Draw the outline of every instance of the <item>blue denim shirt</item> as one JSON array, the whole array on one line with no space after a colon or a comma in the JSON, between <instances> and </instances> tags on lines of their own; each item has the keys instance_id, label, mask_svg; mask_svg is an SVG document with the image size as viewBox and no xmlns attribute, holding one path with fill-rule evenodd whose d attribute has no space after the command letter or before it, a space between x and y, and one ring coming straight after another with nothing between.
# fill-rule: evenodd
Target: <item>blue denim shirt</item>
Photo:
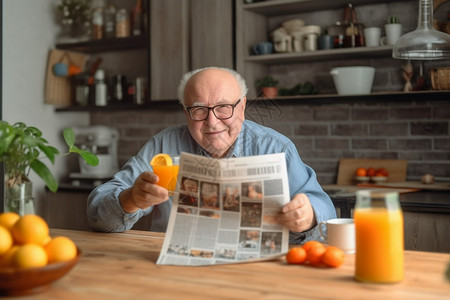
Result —
<instances>
[{"instance_id":1,"label":"blue denim shirt","mask_svg":"<svg viewBox=\"0 0 450 300\"><path fill-rule=\"evenodd\" d=\"M132 187L136 178L144 171L152 171L149 161L155 155L159 153L166 153L172 156L179 156L181 152L186 152L206 156L210 155L197 144L190 134L186 124L181 126L167 128L151 138L140 150L135 156L131 157L119 172L109 181L95 188L88 197L87 215L90 226L95 230L107 232L118 232L129 230L141 217L150 214L153 210L152 222L150 230L164 232L167 227L172 201L167 201L155 206L129 214L123 211L119 202L118 196L124 190ZM309 197L318 224L322 221L336 217L336 211L329 197L323 190L317 181L315 172L310 167L303 163L293 142L288 138L272 129L263 126L245 119L240 134L228 156L240 157L278 153L285 153L286 158L291 200L295 194L304 193ZM310 230L300 233L290 233L290 244L298 244L311 239L320 240L318 225Z\"/></svg>"}]
</instances>

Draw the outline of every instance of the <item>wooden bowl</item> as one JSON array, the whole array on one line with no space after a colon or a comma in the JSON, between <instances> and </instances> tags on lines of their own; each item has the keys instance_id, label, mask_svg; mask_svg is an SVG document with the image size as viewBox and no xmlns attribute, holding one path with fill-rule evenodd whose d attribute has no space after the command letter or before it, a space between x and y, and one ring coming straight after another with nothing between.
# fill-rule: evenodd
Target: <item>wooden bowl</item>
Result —
<instances>
[{"instance_id":1,"label":"wooden bowl","mask_svg":"<svg viewBox=\"0 0 450 300\"><path fill-rule=\"evenodd\" d=\"M80 249L77 249L77 256L73 259L69 261L49 264L43 267L20 270L21 269L8 268L0 270L0 296L19 296L35 294L47 290L53 282L59 279L69 272L77 263L81 255Z\"/></svg>"}]
</instances>

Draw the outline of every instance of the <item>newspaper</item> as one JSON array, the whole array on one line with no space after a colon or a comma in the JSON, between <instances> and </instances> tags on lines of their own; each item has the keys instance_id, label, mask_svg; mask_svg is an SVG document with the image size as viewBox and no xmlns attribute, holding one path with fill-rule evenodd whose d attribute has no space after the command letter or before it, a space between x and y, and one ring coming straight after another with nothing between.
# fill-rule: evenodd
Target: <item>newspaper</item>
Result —
<instances>
[{"instance_id":1,"label":"newspaper","mask_svg":"<svg viewBox=\"0 0 450 300\"><path fill-rule=\"evenodd\" d=\"M247 262L255 260L267 260L281 255L288 251L289 229L278 224L277 216L282 206L290 200L285 156L284 153L236 158L216 159L185 153L180 155L180 168L166 235L157 263L171 265L189 265L193 266Z\"/></svg>"}]
</instances>

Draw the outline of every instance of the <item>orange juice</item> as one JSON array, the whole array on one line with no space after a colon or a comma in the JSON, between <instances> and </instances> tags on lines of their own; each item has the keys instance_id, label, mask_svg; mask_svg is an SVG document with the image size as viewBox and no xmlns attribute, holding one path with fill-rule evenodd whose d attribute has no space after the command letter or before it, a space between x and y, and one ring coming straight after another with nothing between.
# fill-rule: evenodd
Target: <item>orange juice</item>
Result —
<instances>
[{"instance_id":1,"label":"orange juice","mask_svg":"<svg viewBox=\"0 0 450 300\"><path fill-rule=\"evenodd\" d=\"M355 209L354 216L356 239L356 260L355 279L359 281L382 283L398 282L402 280L404 273L403 258L404 242L403 237L403 215L400 207L392 210L386 207L365 207Z\"/></svg>"},{"instance_id":2,"label":"orange juice","mask_svg":"<svg viewBox=\"0 0 450 300\"><path fill-rule=\"evenodd\" d=\"M174 191L176 186L178 173L179 171L179 165L168 166L162 165L160 166L154 166L153 168L153 172L159 177L159 181L156 184L165 188L170 191Z\"/></svg>"}]
</instances>

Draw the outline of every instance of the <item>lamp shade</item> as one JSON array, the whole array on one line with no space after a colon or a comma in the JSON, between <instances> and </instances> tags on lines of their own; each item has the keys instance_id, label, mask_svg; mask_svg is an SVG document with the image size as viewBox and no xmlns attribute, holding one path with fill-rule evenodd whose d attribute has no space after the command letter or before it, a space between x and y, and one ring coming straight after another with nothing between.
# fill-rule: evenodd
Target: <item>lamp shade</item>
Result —
<instances>
[{"instance_id":1,"label":"lamp shade","mask_svg":"<svg viewBox=\"0 0 450 300\"><path fill-rule=\"evenodd\" d=\"M433 19L433 0L419 0L419 12L418 25L416 30L402 35L394 46L393 49L392 57L397 59L414 60L429 60L450 59L450 35L439 31L435 30L432 23Z\"/></svg>"}]
</instances>

